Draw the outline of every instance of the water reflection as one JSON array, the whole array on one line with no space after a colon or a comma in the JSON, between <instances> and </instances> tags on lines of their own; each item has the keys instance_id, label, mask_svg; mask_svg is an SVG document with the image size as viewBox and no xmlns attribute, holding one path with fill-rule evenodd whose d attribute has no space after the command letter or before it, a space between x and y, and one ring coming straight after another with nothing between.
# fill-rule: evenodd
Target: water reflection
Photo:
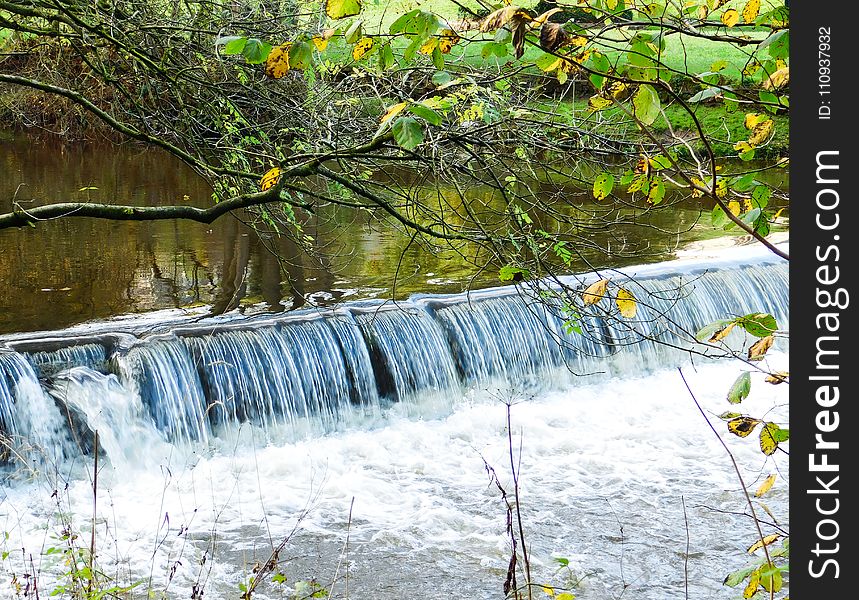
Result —
<instances>
[{"instance_id":1,"label":"water reflection","mask_svg":"<svg viewBox=\"0 0 859 600\"><path fill-rule=\"evenodd\" d=\"M478 249L467 245L430 252L394 227L374 221L364 213L330 207L302 217L304 234L312 240L310 253L302 251L290 237L258 233L240 220L245 215L227 216L210 225L184 221L144 222L113 222L90 219L61 219L0 233L0 333L61 328L84 321L133 312L208 305L214 313L248 309L280 312L308 304L327 304L360 296L402 297L415 292L459 292L470 287L498 285L497 268L487 266ZM0 210L7 212L15 201L23 207L50 202L89 200L94 202L149 205L188 203L203 207L211 203L211 190L193 171L164 154L128 146L77 146L68 149L55 142L19 138L0 141L0 161L5 175L0 180ZM572 268L584 271L592 257L605 261L605 249L615 252L610 266L668 259L682 238L652 232L693 230L692 236L713 233L695 225L704 207L688 204L645 215L639 225L607 228L594 217L595 227L583 236L581 261ZM591 214L603 209L589 205L573 190L556 186L545 196L562 198L550 209ZM471 189L468 195L469 211L486 214L490 224L504 204L487 190ZM390 179L414 177L407 173L387 173ZM444 215L447 220L460 217L455 210ZM543 218L536 208L534 218Z\"/></svg>"}]
</instances>

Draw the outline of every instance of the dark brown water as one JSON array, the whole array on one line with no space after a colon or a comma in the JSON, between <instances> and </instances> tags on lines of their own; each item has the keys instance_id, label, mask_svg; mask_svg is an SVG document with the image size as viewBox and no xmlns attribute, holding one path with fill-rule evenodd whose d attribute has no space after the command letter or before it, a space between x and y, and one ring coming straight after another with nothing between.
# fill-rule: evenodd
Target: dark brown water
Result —
<instances>
[{"instance_id":1,"label":"dark brown water","mask_svg":"<svg viewBox=\"0 0 859 600\"><path fill-rule=\"evenodd\" d=\"M182 221L141 223L62 218L0 233L0 333L56 329L90 320L157 309L208 306L216 313L237 309L281 311L312 303L323 304L363 297L400 297L417 292L460 292L467 288L498 285L497 269L481 270L468 260L470 248L430 253L388 224L334 209L304 216L304 232L313 238L311 253L302 251L287 237L260 235L241 221L242 215L223 217L211 225ZM94 202L146 205L189 203L206 207L211 201L208 185L181 163L164 154L129 146L64 147L60 143L19 138L0 140L0 211L8 212L14 200L23 207L51 202L90 200ZM611 267L670 258L681 242L715 235L707 226L696 225L704 207L684 203L684 207L652 213L645 224L666 231L688 232L673 237L644 226L593 233L594 245L615 246L619 252ZM475 201L488 205L494 202L489 191L475 190Z\"/></svg>"}]
</instances>

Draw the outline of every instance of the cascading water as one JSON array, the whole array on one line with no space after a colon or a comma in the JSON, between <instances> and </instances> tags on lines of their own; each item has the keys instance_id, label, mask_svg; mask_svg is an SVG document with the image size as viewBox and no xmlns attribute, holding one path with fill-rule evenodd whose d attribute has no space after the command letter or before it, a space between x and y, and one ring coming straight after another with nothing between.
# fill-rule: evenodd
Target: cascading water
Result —
<instances>
[{"instance_id":1,"label":"cascading water","mask_svg":"<svg viewBox=\"0 0 859 600\"><path fill-rule=\"evenodd\" d=\"M51 449L55 462L80 455L90 431L98 431L102 450L113 470L102 475L115 494L117 516L130 531L111 529L106 544L119 556L131 555L157 524L156 546L146 555L165 564L186 552L183 564L213 564L214 532L230 542L219 556L235 566L263 540L288 534L294 518L315 497L321 514L302 524L324 540L308 539L306 550L345 531L344 512L351 495L361 495L361 508L351 525L355 540L384 550L364 556L374 564L391 559L417 578L424 565L414 557L425 551L452 582L475 555L466 579L486 577L486 564L503 580L505 544L502 524L496 523L497 498L481 477L483 456L503 473L506 446L505 419L498 402L480 391L496 384L532 392L538 399L514 414L524 426L523 491L534 503L528 522L547 539L562 539L596 555L600 541L585 539L574 523L600 522L605 498L613 498L622 514L670 528L673 520L660 511L680 488L701 505L724 506L734 482L718 470L718 449L706 448L690 425L676 435L668 422L656 427L648 421L664 394L684 392L660 369L681 363L687 352L670 346L711 321L750 312L769 312L787 329L787 264L771 256L746 253L719 260L663 264L609 275L634 293L639 305L635 319L611 319L584 311L578 324L585 333L567 332L569 315L560 304L539 303L510 287L449 296L418 296L397 304L362 302L320 314L311 311L263 319L170 324L166 331L105 333L108 323L79 338L59 332L0 340L0 418L0 431L12 439ZM724 397L725 377L736 373L736 364L698 374L714 413ZM18 519L22 546L31 544L45 508ZM213 593L230 595L239 581L230 570L210 573ZM7 492L20 502L38 504L38 487L15 486ZM68 503L85 507L92 488L71 484ZM659 586L640 589L643 598L669 598ZM234 445L228 453L222 439L250 440L252 448ZM449 596L463 583L443 582L440 596ZM710 481L706 493L688 489L698 479ZM377 585L392 585L393 574L382 570ZM611 446L598 435L610 419ZM535 539L535 552L556 550ZM787 347L781 340L771 353L778 358ZM698 423L700 416L688 411L683 422ZM596 279L567 280L579 288ZM201 578L187 569L182 582ZM152 489L161 492L153 514ZM612 302L606 298L597 306L609 311ZM718 597L718 580L707 597ZM376 589L379 598L398 596ZM584 553L582 567L593 567Z\"/></svg>"}]
</instances>

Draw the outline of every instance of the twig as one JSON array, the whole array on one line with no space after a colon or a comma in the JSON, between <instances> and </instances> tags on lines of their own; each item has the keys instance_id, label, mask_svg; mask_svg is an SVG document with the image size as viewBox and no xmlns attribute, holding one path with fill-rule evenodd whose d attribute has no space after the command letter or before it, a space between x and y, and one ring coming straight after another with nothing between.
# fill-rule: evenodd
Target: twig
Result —
<instances>
[{"instance_id":1,"label":"twig","mask_svg":"<svg viewBox=\"0 0 859 600\"><path fill-rule=\"evenodd\" d=\"M92 592L92 587L95 576L96 527L97 513L98 477L99 436L97 429L94 433L94 451L93 492L93 506L89 561L90 577L87 584L87 595L89 596Z\"/></svg>"},{"instance_id":2,"label":"twig","mask_svg":"<svg viewBox=\"0 0 859 600\"><path fill-rule=\"evenodd\" d=\"M729 457L739 480L748 505L750 509L765 556L768 565L772 566L773 564L768 551L767 545L764 540L763 532L752 501L738 465L732 453L722 438L718 433L708 418L691 389L682 371L682 367L677 369L693 401L700 412ZM774 592L775 587L771 585L771 597Z\"/></svg>"},{"instance_id":3,"label":"twig","mask_svg":"<svg viewBox=\"0 0 859 600\"><path fill-rule=\"evenodd\" d=\"M349 595L348 588L348 575L349 571L348 558L348 549L350 534L352 517L352 513L354 505L354 496L353 496L350 503L350 507L348 515L346 537L344 544L343 552L341 554L331 585L329 586L328 597L332 599L334 587L336 583L340 568L345 558L346 562L345 581L345 598L348 600Z\"/></svg>"},{"instance_id":4,"label":"twig","mask_svg":"<svg viewBox=\"0 0 859 600\"><path fill-rule=\"evenodd\" d=\"M686 535L686 546L684 558L684 596L686 600L689 598L688 589L688 566L690 541L688 521L685 504L685 498L681 495L681 501L683 509L685 531Z\"/></svg>"}]
</instances>

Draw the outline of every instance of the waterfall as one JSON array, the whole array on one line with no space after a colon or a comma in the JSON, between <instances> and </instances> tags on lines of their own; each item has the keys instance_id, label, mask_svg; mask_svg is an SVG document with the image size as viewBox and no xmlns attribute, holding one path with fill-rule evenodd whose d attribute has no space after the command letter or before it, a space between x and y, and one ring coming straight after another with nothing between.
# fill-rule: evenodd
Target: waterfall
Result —
<instances>
[{"instance_id":1,"label":"waterfall","mask_svg":"<svg viewBox=\"0 0 859 600\"><path fill-rule=\"evenodd\" d=\"M99 429L105 451L117 461L132 461L146 454L128 446L129 434L151 445L162 441L206 445L222 429L249 423L266 431L325 432L395 406L408 406L430 395L450 404L466 390L494 379L521 388L576 381L578 375L627 372L639 373L676 364L686 355L684 338L712 321L753 312L771 312L784 330L788 323L788 264L772 255L747 251L722 260L679 261L562 279L566 285L579 290L603 275L629 290L637 300L637 314L631 318L608 318L614 304L606 297L593 306L584 306L577 291L572 294L574 311L550 285L541 288L539 298L524 287L510 286L454 295L418 295L401 303L357 302L326 312L309 309L287 315L167 326L167 330L148 335L127 330L80 338L60 332L4 340L0 337L0 432L69 451L70 421L88 430Z\"/></svg>"}]
</instances>

